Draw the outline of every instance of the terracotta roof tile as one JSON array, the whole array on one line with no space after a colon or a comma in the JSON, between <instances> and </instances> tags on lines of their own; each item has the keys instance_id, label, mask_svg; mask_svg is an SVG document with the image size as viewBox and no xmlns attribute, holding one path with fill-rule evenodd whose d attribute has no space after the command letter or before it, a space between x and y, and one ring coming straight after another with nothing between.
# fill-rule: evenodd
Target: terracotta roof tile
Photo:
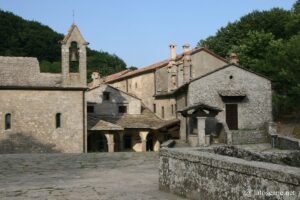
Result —
<instances>
[{"instance_id":1,"label":"terracotta roof tile","mask_svg":"<svg viewBox=\"0 0 300 200\"><path fill-rule=\"evenodd\" d=\"M120 76L113 76L120 74L118 73L107 76L110 78L104 81L107 83L112 83L112 82L120 80L134 76L144 73L153 71L156 69L166 66L169 62L169 60L163 60L163 61L135 70L131 71ZM205 48L195 48L186 53L192 55L201 51L204 51L221 60L227 63L228 63L228 61L220 56L216 54ZM183 53L176 56L176 61L178 61L183 58L184 54Z\"/></svg>"}]
</instances>

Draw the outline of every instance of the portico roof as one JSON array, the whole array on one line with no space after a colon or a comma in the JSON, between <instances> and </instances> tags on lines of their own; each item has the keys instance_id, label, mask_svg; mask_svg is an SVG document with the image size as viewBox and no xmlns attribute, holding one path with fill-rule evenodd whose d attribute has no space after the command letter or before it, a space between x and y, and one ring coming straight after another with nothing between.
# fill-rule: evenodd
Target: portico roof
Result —
<instances>
[{"instance_id":1,"label":"portico roof","mask_svg":"<svg viewBox=\"0 0 300 200\"><path fill-rule=\"evenodd\" d=\"M244 97L246 96L246 92L242 90L222 90L218 92L220 96L225 97Z\"/></svg>"},{"instance_id":2,"label":"portico roof","mask_svg":"<svg viewBox=\"0 0 300 200\"><path fill-rule=\"evenodd\" d=\"M91 126L88 127L88 130L117 130L118 127L120 129L118 130L131 129L149 129L156 130L179 123L179 119L167 120L163 120L159 118L152 112L147 108L144 107L142 113L140 114L127 114L115 116L105 116L97 115L89 116L88 120L88 124L91 124L90 119L94 120L98 120L97 127ZM110 129L111 127L116 129Z\"/></svg>"},{"instance_id":3,"label":"portico roof","mask_svg":"<svg viewBox=\"0 0 300 200\"><path fill-rule=\"evenodd\" d=\"M177 112L183 114L181 115L186 116L192 113L193 113L198 110L207 111L215 113L218 113L224 110L222 109L217 107L211 106L207 104L200 102L199 103L191 105L177 111Z\"/></svg>"}]
</instances>

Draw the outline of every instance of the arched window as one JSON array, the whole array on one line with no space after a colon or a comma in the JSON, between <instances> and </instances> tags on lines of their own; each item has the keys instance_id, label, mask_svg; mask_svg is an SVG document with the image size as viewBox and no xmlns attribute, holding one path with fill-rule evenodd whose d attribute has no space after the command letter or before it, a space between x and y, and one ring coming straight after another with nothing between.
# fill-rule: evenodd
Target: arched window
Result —
<instances>
[{"instance_id":1,"label":"arched window","mask_svg":"<svg viewBox=\"0 0 300 200\"><path fill-rule=\"evenodd\" d=\"M56 128L60 128L61 126L61 113L56 113Z\"/></svg>"},{"instance_id":2,"label":"arched window","mask_svg":"<svg viewBox=\"0 0 300 200\"><path fill-rule=\"evenodd\" d=\"M9 113L8 112L5 116L5 130L11 129L11 114Z\"/></svg>"},{"instance_id":3,"label":"arched window","mask_svg":"<svg viewBox=\"0 0 300 200\"><path fill-rule=\"evenodd\" d=\"M70 72L76 73L79 72L79 53L78 49L77 42L72 41L69 50L69 62Z\"/></svg>"}]
</instances>

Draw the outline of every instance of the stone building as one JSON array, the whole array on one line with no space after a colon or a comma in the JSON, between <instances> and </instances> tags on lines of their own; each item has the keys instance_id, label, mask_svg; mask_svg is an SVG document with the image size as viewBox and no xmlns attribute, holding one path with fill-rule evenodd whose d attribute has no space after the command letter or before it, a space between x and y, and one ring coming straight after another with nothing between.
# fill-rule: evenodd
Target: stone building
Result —
<instances>
[{"instance_id":1,"label":"stone building","mask_svg":"<svg viewBox=\"0 0 300 200\"><path fill-rule=\"evenodd\" d=\"M183 45L183 53L176 56L176 45L170 44L170 58L152 65L132 71L127 70L102 78L102 81L115 87L125 92L133 94L140 98L144 104L160 118L165 120L180 119L180 129L179 133L181 141L186 142L193 146L203 145L207 145L213 142L236 143L262 142L266 141L266 135L263 130L265 123L272 121L272 96L271 81L265 77L250 71L238 65L238 59L236 54L231 54L229 61L204 48L189 49L189 45Z\"/></svg>"},{"instance_id":2,"label":"stone building","mask_svg":"<svg viewBox=\"0 0 300 200\"><path fill-rule=\"evenodd\" d=\"M87 43L82 36L77 26L73 24L68 33L61 42L62 50L62 74L41 73L37 58L25 57L0 57L0 144L0 153L56 152L73 153L80 153L85 152L86 146L86 105L85 101L86 81L86 49Z\"/></svg>"},{"instance_id":3,"label":"stone building","mask_svg":"<svg viewBox=\"0 0 300 200\"><path fill-rule=\"evenodd\" d=\"M88 123L88 152L99 152L130 151L140 152L143 151L157 151L160 147L161 143L171 137L166 130L166 128L178 123L178 120L161 120L151 111L146 107L145 107L140 99L134 95L125 92L105 84L100 84L99 86L95 86L99 76L94 73L92 85L96 87L91 87L87 92L86 97L87 101Z\"/></svg>"}]
</instances>

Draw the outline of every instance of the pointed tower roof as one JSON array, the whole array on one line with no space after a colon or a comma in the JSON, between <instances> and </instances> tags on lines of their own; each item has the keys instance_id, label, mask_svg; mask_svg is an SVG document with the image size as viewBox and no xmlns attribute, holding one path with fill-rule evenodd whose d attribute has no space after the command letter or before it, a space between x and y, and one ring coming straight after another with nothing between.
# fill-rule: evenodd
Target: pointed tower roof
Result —
<instances>
[{"instance_id":1,"label":"pointed tower roof","mask_svg":"<svg viewBox=\"0 0 300 200\"><path fill-rule=\"evenodd\" d=\"M61 44L65 44L69 39L69 37L70 39L73 33L74 35L75 31L77 35L78 34L87 46L90 43L86 42L81 33L79 29L75 23L72 23L72 24L68 31L67 35L64 36L66 37L62 38L64 39L60 41Z\"/></svg>"}]
</instances>

